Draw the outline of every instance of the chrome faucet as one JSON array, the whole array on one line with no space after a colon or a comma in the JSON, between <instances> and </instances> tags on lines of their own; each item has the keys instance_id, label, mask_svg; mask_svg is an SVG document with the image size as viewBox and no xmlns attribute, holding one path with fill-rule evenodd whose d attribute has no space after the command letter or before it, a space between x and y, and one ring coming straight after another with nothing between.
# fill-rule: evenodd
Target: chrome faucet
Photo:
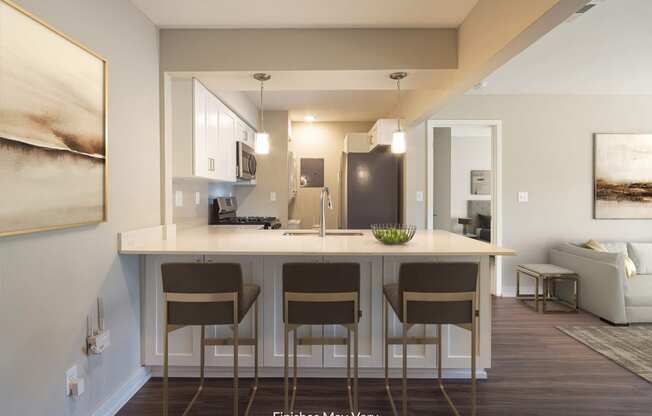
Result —
<instances>
[{"instance_id":1,"label":"chrome faucet","mask_svg":"<svg viewBox=\"0 0 652 416\"><path fill-rule=\"evenodd\" d=\"M319 236L324 238L325 234L325 225L326 221L325 216L324 199L325 194L327 197L328 208L332 210L333 206L331 197L330 192L328 187L322 187L320 194L320 227Z\"/></svg>"}]
</instances>

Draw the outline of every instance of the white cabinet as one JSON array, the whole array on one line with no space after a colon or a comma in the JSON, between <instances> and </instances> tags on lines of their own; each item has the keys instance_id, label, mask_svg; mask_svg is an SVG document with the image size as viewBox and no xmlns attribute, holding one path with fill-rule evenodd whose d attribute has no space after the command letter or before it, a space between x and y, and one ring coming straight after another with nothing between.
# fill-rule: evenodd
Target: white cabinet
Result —
<instances>
[{"instance_id":1,"label":"white cabinet","mask_svg":"<svg viewBox=\"0 0 652 416\"><path fill-rule=\"evenodd\" d=\"M253 148L254 146L254 139L255 131L245 123L239 120L237 124L237 129L236 140L244 143L248 145Z\"/></svg>"},{"instance_id":2,"label":"white cabinet","mask_svg":"<svg viewBox=\"0 0 652 416\"><path fill-rule=\"evenodd\" d=\"M264 320L263 324L264 342L263 367L284 367L284 335L282 294L283 288L282 269L284 263L299 262L322 262L322 256L265 256L263 262L264 273L262 290L264 299ZM299 346L298 351L298 359L299 367L322 367L322 346ZM298 336L311 336L318 337L322 335L322 326L317 325L313 326L303 326L298 331ZM293 351L292 334L290 334L290 351ZM292 360L292 353L289 358Z\"/></svg>"},{"instance_id":3,"label":"white cabinet","mask_svg":"<svg viewBox=\"0 0 652 416\"><path fill-rule=\"evenodd\" d=\"M212 93L195 79L175 79L171 83L171 115L173 151L173 177L202 178L224 182L236 182L236 141L240 140L253 146L253 130Z\"/></svg>"},{"instance_id":4,"label":"white cabinet","mask_svg":"<svg viewBox=\"0 0 652 416\"><path fill-rule=\"evenodd\" d=\"M218 102L219 104L219 135L218 145L220 152L218 160L219 162L216 172L216 179L228 182L236 182L236 116L222 104Z\"/></svg>"},{"instance_id":5,"label":"white cabinet","mask_svg":"<svg viewBox=\"0 0 652 416\"><path fill-rule=\"evenodd\" d=\"M384 145L388 146L392 144L392 136L394 132L398 130L398 119L378 119L369 132L369 141L370 145L369 148L370 150L374 148L379 145Z\"/></svg>"},{"instance_id":6,"label":"white cabinet","mask_svg":"<svg viewBox=\"0 0 652 416\"><path fill-rule=\"evenodd\" d=\"M143 345L145 365L154 365L159 366L163 364L163 309L161 265L165 263L180 262L188 263L203 262L203 256L175 255L147 255L145 259L145 286L144 307L142 313L144 331ZM174 331L169 334L169 361L171 366L198 366L200 354L200 327L185 327Z\"/></svg>"},{"instance_id":7,"label":"white cabinet","mask_svg":"<svg viewBox=\"0 0 652 416\"><path fill-rule=\"evenodd\" d=\"M239 263L242 269L244 283L249 284L253 283L262 287L262 258L253 256L211 256L207 255L205 258L205 263ZM233 367L233 346L217 346L207 348L206 353L206 364L213 366ZM255 307L253 306L239 326L240 337L254 337L254 321ZM254 349L250 346L239 346L239 366L250 367L254 365L253 355ZM223 325L217 326L210 326L206 328L206 337L231 337L233 333L229 326ZM259 358L262 358L262 348L263 330L262 319L263 315L262 311L263 301L261 292L258 299L259 331Z\"/></svg>"},{"instance_id":8,"label":"white cabinet","mask_svg":"<svg viewBox=\"0 0 652 416\"><path fill-rule=\"evenodd\" d=\"M376 256L362 257L340 256L329 256L324 258L324 262L354 262L360 264L360 303L359 307L362 313L358 328L359 332L359 368L380 368L383 364L383 343L378 341L383 339L383 326L382 305L383 295L382 286L383 282L382 269L382 258ZM324 346L324 367L346 367L346 346L330 346ZM324 326L324 336L346 336L346 330L341 326ZM353 354L353 345L350 352Z\"/></svg>"},{"instance_id":9,"label":"white cabinet","mask_svg":"<svg viewBox=\"0 0 652 416\"><path fill-rule=\"evenodd\" d=\"M422 345L408 345L408 368L433 368L435 364L435 347L431 345L426 346ZM437 260L430 256L416 257L385 257L383 264L383 284L398 283L398 278L400 265L404 262L429 262ZM389 361L389 367L400 368L402 365L402 345L394 345L390 346ZM388 306L389 312L389 336L402 336L402 325L390 306ZM435 325L414 325L407 334L410 336L435 336L436 332Z\"/></svg>"}]
</instances>

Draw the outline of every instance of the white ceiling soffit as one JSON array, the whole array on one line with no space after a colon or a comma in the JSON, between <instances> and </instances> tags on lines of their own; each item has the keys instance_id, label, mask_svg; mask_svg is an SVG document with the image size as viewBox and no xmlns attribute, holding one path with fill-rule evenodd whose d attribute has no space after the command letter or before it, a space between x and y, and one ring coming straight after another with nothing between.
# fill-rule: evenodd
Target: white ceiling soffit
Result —
<instances>
[{"instance_id":1,"label":"white ceiling soffit","mask_svg":"<svg viewBox=\"0 0 652 416\"><path fill-rule=\"evenodd\" d=\"M459 26L478 0L299 0L183 0L130 0L156 24L161 27L171 27L254 28L453 28Z\"/></svg>"},{"instance_id":2,"label":"white ceiling soffit","mask_svg":"<svg viewBox=\"0 0 652 416\"><path fill-rule=\"evenodd\" d=\"M319 90L323 91L328 90L396 90L396 82L390 79L389 74L394 71L387 70L379 71L348 71L265 71L272 76L271 80L265 83L265 89L271 91L306 90L310 91ZM213 91L257 91L260 87L259 82L252 78L254 72L236 71L221 71L219 72L167 72L170 76L183 78L194 77L198 79ZM401 88L407 90L436 90L446 85L452 78L455 70L408 70L408 77L401 81Z\"/></svg>"},{"instance_id":3,"label":"white ceiling soffit","mask_svg":"<svg viewBox=\"0 0 652 416\"><path fill-rule=\"evenodd\" d=\"M488 77L485 87L469 91L468 94L525 94L542 95L547 94L594 95L652 95L652 0L605 0L592 2L596 5L583 14L574 16L554 29Z\"/></svg>"},{"instance_id":4,"label":"white ceiling soffit","mask_svg":"<svg viewBox=\"0 0 652 416\"><path fill-rule=\"evenodd\" d=\"M264 100L265 110L285 110L290 112L289 116L292 121L303 121L306 115L316 116L316 121L374 121L380 118L393 117L397 102L397 95L395 91L388 90L310 91L269 91L265 93ZM250 91L246 93L250 100L258 105L259 99L259 92Z\"/></svg>"}]
</instances>

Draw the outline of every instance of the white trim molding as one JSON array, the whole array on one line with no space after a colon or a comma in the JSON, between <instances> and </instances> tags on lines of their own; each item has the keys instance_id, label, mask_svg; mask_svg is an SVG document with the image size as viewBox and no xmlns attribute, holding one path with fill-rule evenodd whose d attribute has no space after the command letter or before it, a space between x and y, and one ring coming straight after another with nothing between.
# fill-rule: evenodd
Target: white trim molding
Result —
<instances>
[{"instance_id":1,"label":"white trim molding","mask_svg":"<svg viewBox=\"0 0 652 416\"><path fill-rule=\"evenodd\" d=\"M128 381L124 384L113 394L98 407L92 414L92 416L115 416L118 412L138 391L151 378L151 374L148 368L144 367L140 367Z\"/></svg>"},{"instance_id":2,"label":"white trim molding","mask_svg":"<svg viewBox=\"0 0 652 416\"><path fill-rule=\"evenodd\" d=\"M502 246L502 130L502 120L436 120L427 120L426 126L427 150L427 174L426 181L427 197L426 201L427 215L427 229L433 229L434 191L434 128L439 127L490 127L492 131L492 193L491 197L492 215L492 243L497 246ZM491 292L498 296L502 296L502 258L497 256L495 268L495 281Z\"/></svg>"}]
</instances>

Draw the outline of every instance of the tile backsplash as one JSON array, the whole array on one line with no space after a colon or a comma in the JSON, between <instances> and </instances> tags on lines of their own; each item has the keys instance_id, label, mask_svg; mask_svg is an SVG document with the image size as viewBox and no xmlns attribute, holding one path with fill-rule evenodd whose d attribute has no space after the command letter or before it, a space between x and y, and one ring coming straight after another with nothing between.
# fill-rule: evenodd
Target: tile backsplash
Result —
<instances>
[{"instance_id":1,"label":"tile backsplash","mask_svg":"<svg viewBox=\"0 0 652 416\"><path fill-rule=\"evenodd\" d=\"M228 184L212 183L205 181L190 179L175 178L173 181L173 201L174 205L173 218L174 223L181 228L208 224L209 218L209 209L213 199L218 196L229 196L233 191L232 186Z\"/></svg>"}]
</instances>

